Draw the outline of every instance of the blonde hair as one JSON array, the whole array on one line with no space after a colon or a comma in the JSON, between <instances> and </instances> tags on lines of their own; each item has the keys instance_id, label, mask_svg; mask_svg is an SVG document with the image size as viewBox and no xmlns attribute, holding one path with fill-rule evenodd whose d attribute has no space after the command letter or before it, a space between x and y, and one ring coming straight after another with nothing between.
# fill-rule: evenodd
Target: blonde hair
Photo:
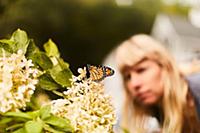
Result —
<instances>
[{"instance_id":1,"label":"blonde hair","mask_svg":"<svg viewBox=\"0 0 200 133\"><path fill-rule=\"evenodd\" d=\"M162 80L164 83L164 92L161 106L162 106L164 118L163 117L162 132L165 133L181 133L182 128L183 124L183 109L186 103L186 97L188 89L187 84L182 76L181 76L177 66L174 60L170 55L168 51L158 42L149 36L144 34L140 34L134 36L127 40L117 47L116 54L116 60L119 69L122 73L125 66L133 66L144 59L151 59L157 62L161 67L163 73ZM141 133L145 133L149 130L145 128L149 120L148 111L149 110L145 110L133 101L131 97L126 90L126 97L125 101L122 126L127 129L131 132Z\"/></svg>"}]
</instances>

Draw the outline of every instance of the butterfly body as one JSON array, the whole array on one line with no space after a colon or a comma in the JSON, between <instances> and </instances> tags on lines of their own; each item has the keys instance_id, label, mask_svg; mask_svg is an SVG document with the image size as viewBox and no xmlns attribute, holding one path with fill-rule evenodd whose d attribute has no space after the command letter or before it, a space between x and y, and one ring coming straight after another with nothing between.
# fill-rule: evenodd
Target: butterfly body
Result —
<instances>
[{"instance_id":1,"label":"butterfly body","mask_svg":"<svg viewBox=\"0 0 200 133\"><path fill-rule=\"evenodd\" d=\"M96 66L90 65L88 64L86 68L87 73L87 77L94 81L98 82L103 80L105 78L109 76L112 76L114 74L114 70L107 66L103 66L103 65Z\"/></svg>"}]
</instances>

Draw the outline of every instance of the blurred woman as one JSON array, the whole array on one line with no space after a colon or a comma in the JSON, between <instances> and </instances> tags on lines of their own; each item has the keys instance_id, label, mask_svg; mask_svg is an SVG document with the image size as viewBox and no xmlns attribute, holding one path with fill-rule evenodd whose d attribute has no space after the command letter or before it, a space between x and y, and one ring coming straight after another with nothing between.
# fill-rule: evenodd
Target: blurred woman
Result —
<instances>
[{"instance_id":1,"label":"blurred woman","mask_svg":"<svg viewBox=\"0 0 200 133\"><path fill-rule=\"evenodd\" d=\"M174 60L165 48L158 42L149 36L148 35L140 34L141 35L136 35L125 41L120 45L118 47L116 53L116 58L118 67L123 77L123 81L125 89L126 95L123 115L122 119L122 127L126 129L131 133L148 133L149 131L148 127L149 119L153 117L157 118L158 121L161 128L160 132L165 133L199 133L200 122L199 118L200 114L200 76L196 76L191 78L186 79L181 73L178 68Z\"/></svg>"}]
</instances>

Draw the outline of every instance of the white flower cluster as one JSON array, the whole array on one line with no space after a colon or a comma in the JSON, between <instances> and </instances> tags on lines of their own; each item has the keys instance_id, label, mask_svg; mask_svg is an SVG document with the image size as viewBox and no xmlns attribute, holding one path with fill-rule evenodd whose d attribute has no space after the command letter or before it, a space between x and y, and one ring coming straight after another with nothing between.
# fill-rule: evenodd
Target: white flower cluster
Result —
<instances>
[{"instance_id":1,"label":"white flower cluster","mask_svg":"<svg viewBox=\"0 0 200 133\"><path fill-rule=\"evenodd\" d=\"M18 54L13 54L8 57L6 57L4 52L3 50L3 54L0 58L0 113L4 113L8 111L15 111L26 106L26 102L29 102L32 94L34 93L35 87L38 81L37 78L38 73L38 69L32 67L34 66L31 60L27 60L23 54L24 53L20 50L16 53Z\"/></svg>"},{"instance_id":2,"label":"white flower cluster","mask_svg":"<svg viewBox=\"0 0 200 133\"><path fill-rule=\"evenodd\" d=\"M80 75L77 77L73 77L72 85L68 90L63 92L65 96L65 99L60 99L52 101L52 113L58 116L69 119L74 127L76 132L79 133L111 133L113 125L116 123L116 120L113 106L111 104L111 100L109 96L104 94L104 88L102 84L89 80L86 78L86 70L84 69L79 69Z\"/></svg>"}]
</instances>

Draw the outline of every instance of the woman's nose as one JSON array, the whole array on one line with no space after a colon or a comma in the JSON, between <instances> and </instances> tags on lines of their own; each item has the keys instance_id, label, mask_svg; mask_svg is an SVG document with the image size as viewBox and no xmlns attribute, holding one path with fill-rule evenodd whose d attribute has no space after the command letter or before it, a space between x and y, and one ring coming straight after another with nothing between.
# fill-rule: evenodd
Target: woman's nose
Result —
<instances>
[{"instance_id":1,"label":"woman's nose","mask_svg":"<svg viewBox=\"0 0 200 133\"><path fill-rule=\"evenodd\" d=\"M141 87L141 83L142 83L140 78L136 76L132 76L131 79L130 83L132 88L136 89L134 90L139 90Z\"/></svg>"}]
</instances>

